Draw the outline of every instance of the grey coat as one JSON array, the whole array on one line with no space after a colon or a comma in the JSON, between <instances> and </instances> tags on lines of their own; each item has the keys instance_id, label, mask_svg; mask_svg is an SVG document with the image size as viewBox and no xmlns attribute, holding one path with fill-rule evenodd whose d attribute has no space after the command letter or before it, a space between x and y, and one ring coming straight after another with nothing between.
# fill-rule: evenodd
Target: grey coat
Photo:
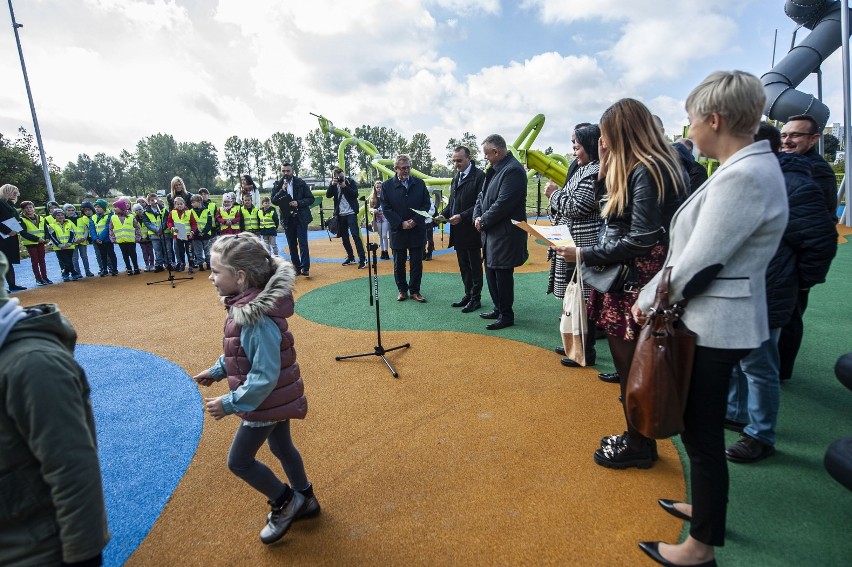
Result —
<instances>
[{"instance_id":1,"label":"grey coat","mask_svg":"<svg viewBox=\"0 0 852 567\"><path fill-rule=\"evenodd\" d=\"M784 179L776 157L771 151L768 141L760 141L750 145L731 156L704 184L687 198L672 219L670 230L670 246L664 266L671 266L670 297L671 302L683 300L686 295L689 300L683 320L687 327L696 333L698 346L725 349L753 349L769 338L765 281L767 265L777 249L787 223L788 209ZM641 291L638 301L639 307L646 312L652 307L660 272Z\"/></svg>"},{"instance_id":2,"label":"grey coat","mask_svg":"<svg viewBox=\"0 0 852 567\"><path fill-rule=\"evenodd\" d=\"M526 232L512 224L512 220L526 220L526 206L527 182L525 170L518 160L510 153L505 158L486 172L485 189L478 195L473 215L474 220L480 217L481 237L486 267L493 269L508 269L522 265L528 257Z\"/></svg>"}]
</instances>

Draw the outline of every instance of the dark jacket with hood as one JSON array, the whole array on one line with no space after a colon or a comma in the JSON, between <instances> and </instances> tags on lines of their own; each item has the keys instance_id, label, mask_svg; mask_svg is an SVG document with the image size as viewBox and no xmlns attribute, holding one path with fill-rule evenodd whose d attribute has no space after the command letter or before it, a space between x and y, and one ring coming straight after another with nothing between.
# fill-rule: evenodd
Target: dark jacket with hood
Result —
<instances>
[{"instance_id":1,"label":"dark jacket with hood","mask_svg":"<svg viewBox=\"0 0 852 567\"><path fill-rule=\"evenodd\" d=\"M77 333L53 303L21 309L14 300L0 299L0 480L0 565L56 565L84 561L98 557L109 540L92 410L89 399L89 386L84 371L72 357Z\"/></svg>"}]
</instances>

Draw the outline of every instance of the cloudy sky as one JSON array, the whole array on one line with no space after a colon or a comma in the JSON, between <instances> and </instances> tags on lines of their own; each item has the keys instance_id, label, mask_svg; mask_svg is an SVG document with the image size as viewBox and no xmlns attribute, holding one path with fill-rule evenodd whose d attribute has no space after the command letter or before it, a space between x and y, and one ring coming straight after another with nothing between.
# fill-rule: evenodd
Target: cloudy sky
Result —
<instances>
[{"instance_id":1,"label":"cloudy sky","mask_svg":"<svg viewBox=\"0 0 852 567\"><path fill-rule=\"evenodd\" d=\"M778 61L788 49L795 23L784 15L783 0L289 0L13 0L28 70L46 150L61 167L81 153L132 151L138 139L163 131L182 141L210 141L221 150L228 136L265 138L277 130L303 136L318 124L309 112L326 115L337 127L390 126L408 138L420 130L430 137L436 157L443 161L446 140L469 130L481 139L497 131L511 142L534 115L544 113L547 122L533 147L570 153L570 126L579 121L596 121L607 105L624 96L638 97L663 119L670 134L685 124L683 101L692 87L713 70L738 68L761 75L771 68L774 32L778 29ZM0 133L15 138L18 126L33 129L13 33L8 18L0 33ZM824 64L824 97L832 112L831 122L842 121L841 60L838 52ZM808 79L799 89L815 93L816 80Z\"/></svg>"}]
</instances>

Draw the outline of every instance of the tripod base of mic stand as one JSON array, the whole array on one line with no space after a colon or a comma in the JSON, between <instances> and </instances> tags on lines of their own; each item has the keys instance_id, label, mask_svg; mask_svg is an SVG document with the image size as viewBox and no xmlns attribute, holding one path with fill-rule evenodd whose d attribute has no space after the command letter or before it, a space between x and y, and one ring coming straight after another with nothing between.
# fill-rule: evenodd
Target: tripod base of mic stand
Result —
<instances>
[{"instance_id":1,"label":"tripod base of mic stand","mask_svg":"<svg viewBox=\"0 0 852 567\"><path fill-rule=\"evenodd\" d=\"M165 279L152 282L147 282L146 285L153 285L163 283L171 283L171 287L175 289L175 281L190 280L195 279L192 277L175 277L170 275L169 277Z\"/></svg>"},{"instance_id":2,"label":"tripod base of mic stand","mask_svg":"<svg viewBox=\"0 0 852 567\"><path fill-rule=\"evenodd\" d=\"M380 345L375 346L373 352L362 353L342 356L336 356L334 360L341 361L339 360L370 356L378 356L383 360L394 378L398 378L399 375L384 355L389 352L410 347L410 343L405 344L386 349Z\"/></svg>"}]
</instances>

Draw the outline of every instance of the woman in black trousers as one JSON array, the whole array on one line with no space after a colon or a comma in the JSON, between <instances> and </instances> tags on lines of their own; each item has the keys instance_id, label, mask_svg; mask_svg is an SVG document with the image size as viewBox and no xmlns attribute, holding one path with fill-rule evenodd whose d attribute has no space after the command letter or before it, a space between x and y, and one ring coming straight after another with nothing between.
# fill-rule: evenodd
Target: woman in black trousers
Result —
<instances>
[{"instance_id":1,"label":"woman in black trousers","mask_svg":"<svg viewBox=\"0 0 852 567\"><path fill-rule=\"evenodd\" d=\"M27 289L16 284L14 264L20 264L20 245L18 233L7 226L4 221L14 220L20 225L20 217L15 203L19 195L19 190L15 185L5 184L0 187L0 233L4 234L0 241L0 253L4 254L8 261L8 270L5 277L10 292L21 291Z\"/></svg>"},{"instance_id":2,"label":"woman in black trousers","mask_svg":"<svg viewBox=\"0 0 852 567\"><path fill-rule=\"evenodd\" d=\"M640 547L654 560L664 565L715 565L715 546L724 545L729 479L725 455L724 428L729 382L734 364L769 338L765 276L767 266L777 248L787 223L787 193L779 164L767 141L754 142L754 134L763 114L765 96L761 81L749 74L738 71L713 73L691 92L685 104L690 120L690 136L704 155L719 160L720 168L687 199L671 220L670 245L664 266L671 267L669 298L672 303L688 300L682 320L696 335L697 346L684 418L685 429L681 436L690 461L692 505L660 499L661 506L674 516L691 521L689 536L679 545L656 542L641 542ZM660 275L656 275L642 291L631 313L642 324L652 305Z\"/></svg>"}]
</instances>

